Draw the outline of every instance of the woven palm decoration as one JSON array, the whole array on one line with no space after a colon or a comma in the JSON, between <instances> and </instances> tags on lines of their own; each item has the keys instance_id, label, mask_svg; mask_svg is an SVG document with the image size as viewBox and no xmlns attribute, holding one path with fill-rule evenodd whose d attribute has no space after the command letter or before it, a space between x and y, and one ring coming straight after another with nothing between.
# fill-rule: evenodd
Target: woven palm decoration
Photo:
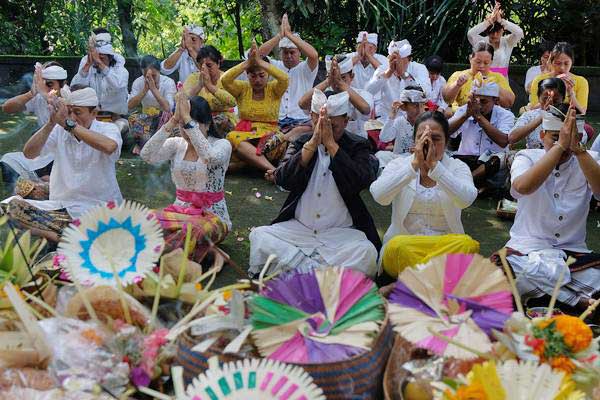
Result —
<instances>
[{"instance_id":1,"label":"woven palm decoration","mask_svg":"<svg viewBox=\"0 0 600 400\"><path fill-rule=\"evenodd\" d=\"M370 350L383 322L385 315L384 300L379 294L375 285L367 276L355 270L336 267L326 267L304 272L294 271L267 283L265 289L250 301L251 319L253 326L252 336L262 356L281 361L299 364L333 362L345 360Z\"/></svg>"},{"instance_id":2,"label":"woven palm decoration","mask_svg":"<svg viewBox=\"0 0 600 400\"><path fill-rule=\"evenodd\" d=\"M186 394L190 400L218 400L222 399L241 400L325 400L322 390L315 384L310 376L301 367L283 364L277 361L264 359L245 359L240 361L227 363L220 368L209 368L204 374L200 375L187 387Z\"/></svg>"},{"instance_id":3,"label":"woven palm decoration","mask_svg":"<svg viewBox=\"0 0 600 400\"><path fill-rule=\"evenodd\" d=\"M80 282L97 285L104 284L115 286L115 273L124 285L132 283L136 278L141 277L153 267L161 255L164 244L162 230L159 223L145 206L134 202L127 201L118 206L112 203L94 208L80 218L72 222L64 231L57 252L65 257L63 264L71 276Z\"/></svg>"}]
</instances>

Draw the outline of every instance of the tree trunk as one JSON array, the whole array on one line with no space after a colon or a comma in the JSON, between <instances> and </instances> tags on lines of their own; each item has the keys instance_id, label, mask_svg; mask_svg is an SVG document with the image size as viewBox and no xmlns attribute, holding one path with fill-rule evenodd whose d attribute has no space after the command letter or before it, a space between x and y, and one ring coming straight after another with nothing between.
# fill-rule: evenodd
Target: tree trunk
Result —
<instances>
[{"instance_id":1,"label":"tree trunk","mask_svg":"<svg viewBox=\"0 0 600 400\"><path fill-rule=\"evenodd\" d=\"M118 16L122 35L123 45L126 57L137 57L137 48L138 42L133 32L132 26L134 14L133 11L133 0L117 0Z\"/></svg>"},{"instance_id":2,"label":"tree trunk","mask_svg":"<svg viewBox=\"0 0 600 400\"><path fill-rule=\"evenodd\" d=\"M241 21L241 0L237 0L235 3L235 9L234 14L236 30L237 33L238 47L240 58L243 59L244 57L244 50L242 30Z\"/></svg>"},{"instance_id":3,"label":"tree trunk","mask_svg":"<svg viewBox=\"0 0 600 400\"><path fill-rule=\"evenodd\" d=\"M262 11L262 27L261 32L265 41L276 35L280 29L280 19L283 13L280 8L279 2L276 0L260 0L260 3Z\"/></svg>"}]
</instances>

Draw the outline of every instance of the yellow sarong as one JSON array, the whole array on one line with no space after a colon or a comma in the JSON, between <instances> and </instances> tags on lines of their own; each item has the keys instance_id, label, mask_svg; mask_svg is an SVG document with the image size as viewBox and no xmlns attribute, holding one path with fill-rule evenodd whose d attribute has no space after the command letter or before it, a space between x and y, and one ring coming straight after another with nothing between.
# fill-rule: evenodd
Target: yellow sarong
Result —
<instances>
[{"instance_id":1,"label":"yellow sarong","mask_svg":"<svg viewBox=\"0 0 600 400\"><path fill-rule=\"evenodd\" d=\"M383 267L386 273L392 277L395 277L407 267L425 263L434 257L446 254L458 254L456 253L470 254L479 253L480 246L479 243L466 234L445 234L447 235L433 236L399 235L392 238L385 246L383 257Z\"/></svg>"}]
</instances>

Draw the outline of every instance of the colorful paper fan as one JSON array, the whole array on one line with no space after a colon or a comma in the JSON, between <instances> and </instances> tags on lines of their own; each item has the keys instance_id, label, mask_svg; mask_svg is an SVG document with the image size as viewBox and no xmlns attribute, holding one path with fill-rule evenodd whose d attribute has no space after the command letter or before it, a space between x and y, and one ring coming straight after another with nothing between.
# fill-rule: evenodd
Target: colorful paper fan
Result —
<instances>
[{"instance_id":1,"label":"colorful paper fan","mask_svg":"<svg viewBox=\"0 0 600 400\"><path fill-rule=\"evenodd\" d=\"M186 394L190 400L217 400L221 399L242 400L284 400L325 400L322 390L314 383L312 378L301 367L283 364L277 361L264 359L244 360L225 364L219 369L209 369L203 374L194 379L192 383L186 388Z\"/></svg>"},{"instance_id":2,"label":"colorful paper fan","mask_svg":"<svg viewBox=\"0 0 600 400\"><path fill-rule=\"evenodd\" d=\"M501 330L513 309L510 287L502 271L480 255L468 255L457 254L436 257L424 265L416 268L407 268L399 275L398 280L389 298L389 314L395 330L408 340L420 347L426 348L439 355L444 355L464 359L476 358L476 355L435 336L429 331L432 330L464 344L480 352L487 352L491 350L490 336L493 329Z\"/></svg>"},{"instance_id":3,"label":"colorful paper fan","mask_svg":"<svg viewBox=\"0 0 600 400\"><path fill-rule=\"evenodd\" d=\"M304 272L294 271L267 284L261 295L257 295L250 301L251 317L253 328L253 338L262 356L281 361L301 364L331 362L344 360L369 350L385 316L384 300L378 293L375 284L367 277L358 271L336 267L328 267Z\"/></svg>"},{"instance_id":4,"label":"colorful paper fan","mask_svg":"<svg viewBox=\"0 0 600 400\"><path fill-rule=\"evenodd\" d=\"M112 203L94 208L79 219L74 221L64 230L63 235L58 247L58 253L64 255L64 265L72 277L83 283L116 285L113 268L124 285L131 283L137 278L142 276L154 266L162 252L164 241L161 227L159 223L145 206L134 202L125 202L120 205Z\"/></svg>"}]
</instances>

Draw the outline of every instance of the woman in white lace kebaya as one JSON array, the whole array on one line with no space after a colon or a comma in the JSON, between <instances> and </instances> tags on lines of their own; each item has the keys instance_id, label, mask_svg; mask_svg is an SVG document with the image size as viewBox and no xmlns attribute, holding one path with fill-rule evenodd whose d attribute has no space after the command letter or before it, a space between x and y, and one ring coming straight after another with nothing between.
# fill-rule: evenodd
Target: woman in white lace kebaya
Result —
<instances>
[{"instance_id":1,"label":"woman in white lace kebaya","mask_svg":"<svg viewBox=\"0 0 600 400\"><path fill-rule=\"evenodd\" d=\"M217 244L223 240L231 228L231 223L224 197L224 180L231 154L231 144L227 140L216 137L216 132L208 103L202 97L196 96L189 99L180 92L176 97L176 109L172 118L146 143L140 155L146 162L155 163L170 161L172 179L176 187L176 199L174 203L155 213L165 233L165 253L184 246L188 227L191 231L191 247L190 258L197 262L201 262L210 248L210 243ZM182 137L171 137L175 127L179 127Z\"/></svg>"}]
</instances>

